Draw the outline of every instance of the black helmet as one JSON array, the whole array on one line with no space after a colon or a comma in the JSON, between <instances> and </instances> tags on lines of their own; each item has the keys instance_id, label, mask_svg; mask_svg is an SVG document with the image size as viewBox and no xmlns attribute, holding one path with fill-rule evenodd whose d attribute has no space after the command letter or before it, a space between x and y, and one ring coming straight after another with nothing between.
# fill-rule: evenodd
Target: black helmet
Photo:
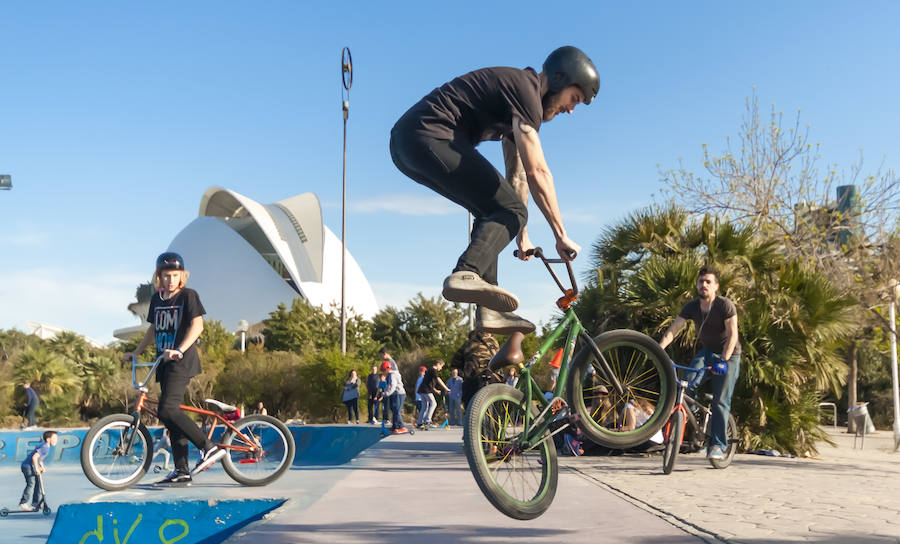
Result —
<instances>
[{"instance_id":1,"label":"black helmet","mask_svg":"<svg viewBox=\"0 0 900 544\"><path fill-rule=\"evenodd\" d=\"M156 268L159 270L184 270L184 262L182 257L178 253L172 252L164 252L157 257L156 264Z\"/></svg>"},{"instance_id":2,"label":"black helmet","mask_svg":"<svg viewBox=\"0 0 900 544\"><path fill-rule=\"evenodd\" d=\"M570 85L576 85L581 89L584 95L584 104L589 104L596 95L599 89L599 77L595 66L588 56L579 49L571 46L563 46L552 52L545 61L542 68L548 82L548 93L558 93Z\"/></svg>"}]
</instances>

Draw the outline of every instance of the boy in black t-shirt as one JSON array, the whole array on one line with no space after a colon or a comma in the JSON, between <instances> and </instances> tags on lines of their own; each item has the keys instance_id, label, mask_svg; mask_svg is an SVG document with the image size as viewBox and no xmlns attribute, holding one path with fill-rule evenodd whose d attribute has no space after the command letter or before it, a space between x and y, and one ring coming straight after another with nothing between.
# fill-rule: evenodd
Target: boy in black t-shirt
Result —
<instances>
[{"instance_id":1,"label":"boy in black t-shirt","mask_svg":"<svg viewBox=\"0 0 900 544\"><path fill-rule=\"evenodd\" d=\"M711 423L711 443L707 454L710 459L721 459L727 446L727 424L733 390L739 374L741 349L739 340L737 311L735 305L730 299L717 295L719 284L717 271L709 267L704 267L698 272L697 287L699 298L685 304L678 316L664 334L659 343L662 348L667 347L689 319L693 321L697 329L697 338L703 347L693 358L690 366L700 369L722 361L727 361L727 371L723 374L714 373L711 379L714 396Z\"/></svg>"},{"instance_id":2,"label":"boy in black t-shirt","mask_svg":"<svg viewBox=\"0 0 900 544\"><path fill-rule=\"evenodd\" d=\"M158 416L170 433L175 469L165 478L157 483L189 485L192 481L192 473L204 471L227 453L215 445L199 427L179 407L182 402L191 378L202 371L196 343L203 329L203 315L205 311L196 292L184 286L189 275L181 255L167 251L157 258L154 282L158 291L151 299L148 320L151 325L133 353L125 353L122 358L126 361L138 356L150 343L155 343L157 356L163 356L164 360L156 369L156 378L162 387L158 405ZM203 451L203 456L192 472L188 467L189 442Z\"/></svg>"},{"instance_id":3,"label":"boy in black t-shirt","mask_svg":"<svg viewBox=\"0 0 900 544\"><path fill-rule=\"evenodd\" d=\"M427 430L431 424L431 418L437 405L434 393L449 393L450 391L438 374L442 369L445 363L442 359L436 359L431 368L427 369L417 391L422 397L423 405L418 417L417 423L417 427L421 429Z\"/></svg>"}]
</instances>

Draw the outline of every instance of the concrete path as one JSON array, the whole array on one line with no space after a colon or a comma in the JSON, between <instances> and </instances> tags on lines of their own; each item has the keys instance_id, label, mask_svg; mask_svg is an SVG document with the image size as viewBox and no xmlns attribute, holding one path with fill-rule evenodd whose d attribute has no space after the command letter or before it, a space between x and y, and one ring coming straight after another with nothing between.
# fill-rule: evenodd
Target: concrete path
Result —
<instances>
[{"instance_id":1,"label":"concrete path","mask_svg":"<svg viewBox=\"0 0 900 544\"><path fill-rule=\"evenodd\" d=\"M680 456L672 475L662 475L660 457L625 456L568 458L567 465L587 479L598 483L647 511L705 537L708 541L751 544L797 542L834 543L869 543L900 542L900 453L892 453L892 434L884 431L867 437L864 449L852 449L853 438L840 430L828 433L838 447L819 444L820 459L806 459L737 455L732 465L724 470L715 470L699 455Z\"/></svg>"},{"instance_id":2,"label":"concrete path","mask_svg":"<svg viewBox=\"0 0 900 544\"><path fill-rule=\"evenodd\" d=\"M698 455L681 456L673 474L662 475L660 456L562 457L559 487L553 506L541 518L523 523L499 514L482 495L469 472L461 447L461 431L454 429L388 437L350 463L338 467L292 468L282 479L267 487L249 488L236 485L218 468L199 476L192 488L160 491L146 486L122 492L100 492L85 479L78 465L55 465L47 475L49 501L54 508L68 502L167 500L176 499L288 498L288 502L265 519L238 532L228 542L275 543L335 542L414 543L566 542L715 543L755 544L801 542L825 544L900 542L900 454L891 453L892 435L886 431L867 437L864 449L852 449L852 437L837 432L831 435L840 447L820 446L821 459L800 459L739 455L727 470L714 470ZM49 533L54 519L36 515L0 520L0 542L43 542ZM12 506L21 491L22 477L18 469L0 468L3 505Z\"/></svg>"},{"instance_id":3,"label":"concrete path","mask_svg":"<svg viewBox=\"0 0 900 544\"><path fill-rule=\"evenodd\" d=\"M461 429L427 431L390 437L369 449L346 469L347 474L320 498L307 508L287 504L270 518L235 536L228 542L250 542L256 544L337 542L341 543L430 544L513 542L542 543L616 543L677 544L698 543L702 540L606 490L595 481L569 469L561 471L557 493L551 508L541 517L525 522L512 519L498 512L482 495L469 470L461 445Z\"/></svg>"}]
</instances>

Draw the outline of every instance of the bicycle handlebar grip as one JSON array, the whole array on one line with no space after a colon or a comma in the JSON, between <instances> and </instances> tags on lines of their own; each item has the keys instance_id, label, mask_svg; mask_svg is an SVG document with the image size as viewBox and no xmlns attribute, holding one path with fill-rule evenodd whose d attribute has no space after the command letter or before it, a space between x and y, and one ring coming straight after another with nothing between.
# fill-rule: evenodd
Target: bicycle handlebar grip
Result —
<instances>
[{"instance_id":1,"label":"bicycle handlebar grip","mask_svg":"<svg viewBox=\"0 0 900 544\"><path fill-rule=\"evenodd\" d=\"M577 254L577 252L573 250L571 250L564 252L567 254L568 260L573 260L576 258Z\"/></svg>"},{"instance_id":2,"label":"bicycle handlebar grip","mask_svg":"<svg viewBox=\"0 0 900 544\"><path fill-rule=\"evenodd\" d=\"M526 256L534 256L539 258L543 258L542 248L537 247L527 250L525 253ZM520 253L519 250L514 250L513 255L518 258Z\"/></svg>"}]
</instances>

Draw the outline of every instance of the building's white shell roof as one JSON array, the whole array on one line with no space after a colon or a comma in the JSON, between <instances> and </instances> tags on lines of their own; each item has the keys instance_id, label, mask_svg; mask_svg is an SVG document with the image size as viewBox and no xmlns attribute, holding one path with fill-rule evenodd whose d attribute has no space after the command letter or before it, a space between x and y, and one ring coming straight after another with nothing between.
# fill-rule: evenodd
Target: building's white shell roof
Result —
<instances>
[{"instance_id":1,"label":"building's white shell roof","mask_svg":"<svg viewBox=\"0 0 900 544\"><path fill-rule=\"evenodd\" d=\"M213 186L202 196L198 217L175 237L168 248L183 255L190 276L188 286L197 290L210 319L220 320L227 329L234 330L241 319L253 323L263 320L282 302L288 305L299 296L313 304L330 309L332 304L339 308L341 300L341 241L322 224L321 209L317 197L309 192L273 204L263 205L239 193ZM350 313L372 319L378 308L371 287L357 263L347 251L346 270L346 303ZM283 265L283 274L275 269Z\"/></svg>"}]
</instances>

